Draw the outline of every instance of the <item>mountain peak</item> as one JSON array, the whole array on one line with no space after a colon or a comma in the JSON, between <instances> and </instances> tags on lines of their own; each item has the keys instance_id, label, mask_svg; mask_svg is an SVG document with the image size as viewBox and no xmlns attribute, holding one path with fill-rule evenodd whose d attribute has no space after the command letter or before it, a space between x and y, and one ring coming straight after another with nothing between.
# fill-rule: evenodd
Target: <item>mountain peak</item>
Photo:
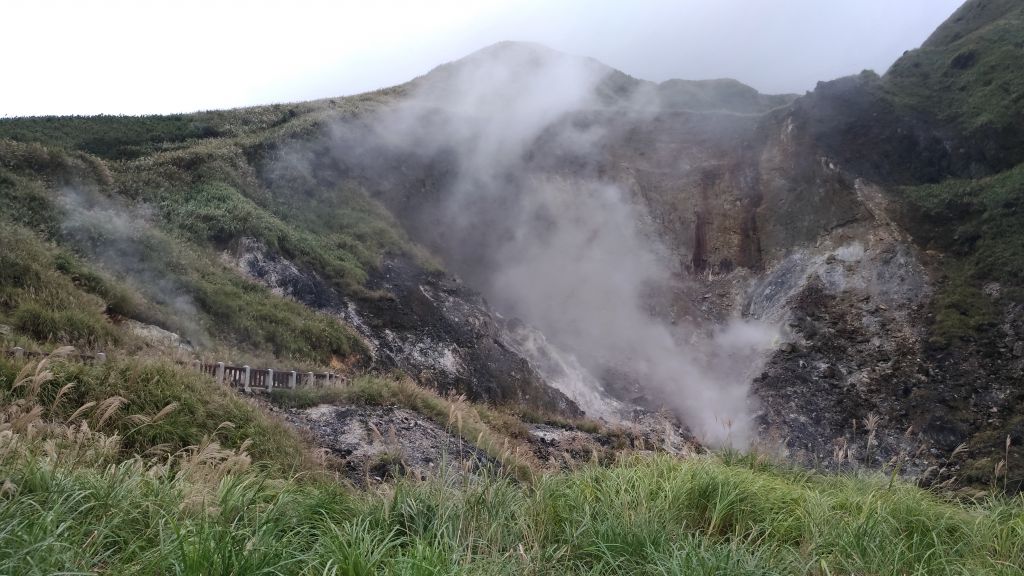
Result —
<instances>
[{"instance_id":1,"label":"mountain peak","mask_svg":"<svg viewBox=\"0 0 1024 576\"><path fill-rule=\"evenodd\" d=\"M684 110L698 112L759 113L788 104L796 95L765 95L750 86L731 78L697 80L671 79L660 84L636 78L593 58L566 53L540 43L524 41L502 41L477 50L462 58L439 66L414 81L416 86L436 93L452 86L462 74L501 78L512 86L522 83L542 70L554 66L568 74L576 74L594 80L598 101L605 105L628 102L640 91L648 91L654 97L637 100L647 106L655 106L667 110Z\"/></svg>"}]
</instances>

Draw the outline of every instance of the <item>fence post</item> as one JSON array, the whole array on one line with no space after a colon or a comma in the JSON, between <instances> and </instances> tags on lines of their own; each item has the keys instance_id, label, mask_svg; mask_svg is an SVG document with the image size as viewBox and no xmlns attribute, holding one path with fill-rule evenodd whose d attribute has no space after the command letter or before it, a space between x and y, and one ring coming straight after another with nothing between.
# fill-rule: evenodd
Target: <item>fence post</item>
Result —
<instances>
[{"instance_id":1,"label":"fence post","mask_svg":"<svg viewBox=\"0 0 1024 576\"><path fill-rule=\"evenodd\" d=\"M216 365L215 377L218 384L223 385L225 377L225 366L224 362L218 362Z\"/></svg>"},{"instance_id":2,"label":"fence post","mask_svg":"<svg viewBox=\"0 0 1024 576\"><path fill-rule=\"evenodd\" d=\"M98 363L103 363L107 361L106 354L103 352L99 352L95 354L95 362Z\"/></svg>"},{"instance_id":3,"label":"fence post","mask_svg":"<svg viewBox=\"0 0 1024 576\"><path fill-rule=\"evenodd\" d=\"M21 347L14 347L13 350L14 357L17 359L20 359L24 357L25 350Z\"/></svg>"},{"instance_id":4,"label":"fence post","mask_svg":"<svg viewBox=\"0 0 1024 576\"><path fill-rule=\"evenodd\" d=\"M325 386L329 386L331 381L331 375L329 372L325 372L324 374Z\"/></svg>"},{"instance_id":5,"label":"fence post","mask_svg":"<svg viewBox=\"0 0 1024 576\"><path fill-rule=\"evenodd\" d=\"M274 369L267 369L266 380L265 385L266 383L266 388L267 392L271 392L273 390L274 382Z\"/></svg>"},{"instance_id":6,"label":"fence post","mask_svg":"<svg viewBox=\"0 0 1024 576\"><path fill-rule=\"evenodd\" d=\"M306 380L306 384L312 387L315 383L315 376L313 372L308 372L307 375Z\"/></svg>"},{"instance_id":7,"label":"fence post","mask_svg":"<svg viewBox=\"0 0 1024 576\"><path fill-rule=\"evenodd\" d=\"M191 364L193 369L196 371L201 371L202 369L202 365L201 361L197 360L193 360Z\"/></svg>"},{"instance_id":8,"label":"fence post","mask_svg":"<svg viewBox=\"0 0 1024 576\"><path fill-rule=\"evenodd\" d=\"M250 377L251 369L247 364L243 366L244 373L243 392L248 393L251 391L250 386Z\"/></svg>"},{"instance_id":9,"label":"fence post","mask_svg":"<svg viewBox=\"0 0 1024 576\"><path fill-rule=\"evenodd\" d=\"M295 389L297 382L297 372L294 370L290 372L288 385L289 389Z\"/></svg>"}]
</instances>

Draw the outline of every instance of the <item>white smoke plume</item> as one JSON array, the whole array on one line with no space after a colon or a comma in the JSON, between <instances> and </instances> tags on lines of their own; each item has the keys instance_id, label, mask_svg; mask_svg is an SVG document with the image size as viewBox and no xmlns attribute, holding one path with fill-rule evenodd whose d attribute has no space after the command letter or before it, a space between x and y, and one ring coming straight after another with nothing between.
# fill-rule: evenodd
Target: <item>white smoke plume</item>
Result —
<instances>
[{"instance_id":1,"label":"white smoke plume","mask_svg":"<svg viewBox=\"0 0 1024 576\"><path fill-rule=\"evenodd\" d=\"M588 114L643 117L657 113L649 89L594 61L573 57L528 44L500 44L438 70L414 83L412 96L378 116L372 127L383 153L430 159L441 173L434 185L442 190L423 213L411 215L413 235L439 251L450 267L482 292L497 310L539 329L551 342L575 355L594 378L576 379L595 384L609 370L630 376L672 409L708 444L744 446L753 434L748 392L749 372L774 335L774 330L740 319L711 331L672 325L648 312L651 295L671 285L674 265L654 235L647 212L622 185L601 175L603 129L585 119ZM576 395L592 413L595 397ZM565 162L537 156L554 150ZM632 82L630 91L619 89L625 81Z\"/></svg>"},{"instance_id":2,"label":"white smoke plume","mask_svg":"<svg viewBox=\"0 0 1024 576\"><path fill-rule=\"evenodd\" d=\"M153 252L170 246L170 242L160 236L151 222L152 216L145 206L129 207L88 188L62 188L59 199L61 207L66 215L62 223L62 233L75 247L137 289L151 301L173 312L173 325L164 327L177 331L192 344L205 345L210 339L198 322L199 313L192 298L172 269L168 269L164 258L156 258Z\"/></svg>"}]
</instances>

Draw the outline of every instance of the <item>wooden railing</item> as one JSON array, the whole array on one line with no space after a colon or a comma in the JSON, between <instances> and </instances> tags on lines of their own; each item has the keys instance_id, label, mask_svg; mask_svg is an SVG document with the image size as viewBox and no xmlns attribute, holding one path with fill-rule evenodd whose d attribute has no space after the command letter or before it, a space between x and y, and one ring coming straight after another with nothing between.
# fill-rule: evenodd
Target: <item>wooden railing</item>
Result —
<instances>
[{"instance_id":1,"label":"wooden railing","mask_svg":"<svg viewBox=\"0 0 1024 576\"><path fill-rule=\"evenodd\" d=\"M344 376L329 372L320 373L278 370L270 368L252 368L247 365L239 366L229 365L223 362L206 363L196 360L188 364L195 370L210 376L219 384L241 389L247 393L259 391L268 392L275 389L294 389L299 386L321 386L345 382ZM91 354L75 352L68 356L87 362L102 363L107 360L107 355L102 352ZM45 353L26 350L19 346L6 351L6 354L15 358L26 358L49 355Z\"/></svg>"}]
</instances>

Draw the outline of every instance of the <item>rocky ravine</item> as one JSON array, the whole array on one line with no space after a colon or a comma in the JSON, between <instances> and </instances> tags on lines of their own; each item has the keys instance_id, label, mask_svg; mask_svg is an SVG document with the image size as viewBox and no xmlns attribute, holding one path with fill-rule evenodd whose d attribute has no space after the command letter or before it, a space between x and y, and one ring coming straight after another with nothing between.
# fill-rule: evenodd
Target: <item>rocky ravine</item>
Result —
<instances>
[{"instance_id":1,"label":"rocky ravine","mask_svg":"<svg viewBox=\"0 0 1024 576\"><path fill-rule=\"evenodd\" d=\"M526 359L511 350L503 341L509 337L501 321L478 295L464 286L454 277L438 272L429 272L407 258L386 261L367 286L386 295L363 299L345 298L318 277L315 271L302 270L286 259L270 252L257 240L243 239L234 250L225 253L224 258L238 267L241 272L280 293L347 322L360 331L372 353L375 369L401 369L422 383L444 393L466 394L472 400L533 407L572 417L583 415L577 405L557 389L549 386Z\"/></svg>"},{"instance_id":2,"label":"rocky ravine","mask_svg":"<svg viewBox=\"0 0 1024 576\"><path fill-rule=\"evenodd\" d=\"M820 91L763 113L674 109L628 111L618 100L601 109L575 110L556 118L525 147L521 170L505 177L512 182L544 179L571 183L582 179L610 183L627 192L642 218L641 227L664 246L662 265L673 274L671 286L651 296L650 313L679 329L682 338L699 339L731 318L754 318L782 327L782 338L761 359L750 379L761 439L806 462L836 461L836 456L876 466L899 458L907 471L935 479L958 472L949 456L961 442L986 443L1019 403L1021 313L1007 303L998 361L991 362L983 348L945 352L929 346L929 303L934 291L934 256L923 254L893 218L892 196L879 180L885 159L871 160L869 148L838 154L829 111L838 108L871 123L870 102L859 112L843 105L842 82L824 85ZM349 302L324 289L312 271L301 271L259 246L243 243L233 256L244 272L312 306L337 314L361 330L382 365L396 366L443 390L454 389L476 399L533 404L574 414L621 402L612 412L620 416L631 407L660 408L658 395L613 370L594 376L581 374L572 361L553 347L539 355L525 344L540 341L513 319L504 319L453 276L426 272L407 260L388 261L371 284L393 297ZM310 167L323 181L356 180L398 217L412 237L440 254L468 283L476 280L472 261L451 246L479 246L473 257L487 259L486 247L509 232L498 219L480 223L468 237L449 238L443 212L459 167L450 150L409 151L379 140L368 116L329 124L321 141L302 143L302 151L314 159ZM584 155L565 150L558 135L564 125L593 139ZM624 101L638 87L620 75L613 78L614 93ZM910 135L900 140L913 148L915 123L899 124ZM875 444L868 448L864 422L870 420Z\"/></svg>"}]
</instances>

